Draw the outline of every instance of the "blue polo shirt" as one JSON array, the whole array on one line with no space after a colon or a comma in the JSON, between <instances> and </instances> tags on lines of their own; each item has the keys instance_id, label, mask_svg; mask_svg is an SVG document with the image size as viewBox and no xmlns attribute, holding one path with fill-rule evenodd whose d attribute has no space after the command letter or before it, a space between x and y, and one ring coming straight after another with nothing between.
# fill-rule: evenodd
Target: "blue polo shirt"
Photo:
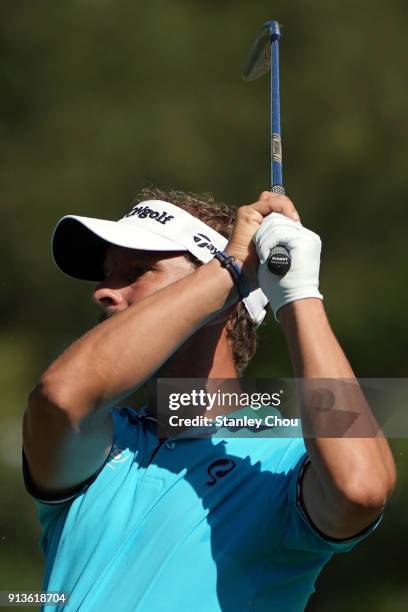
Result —
<instances>
[{"instance_id":1,"label":"blue polo shirt","mask_svg":"<svg viewBox=\"0 0 408 612\"><path fill-rule=\"evenodd\" d=\"M71 593L66 606L45 606L44 610L87 611L154 612L160 610L183 612L271 612L298 612L304 609L311 594L318 574L334 552L348 551L374 528L353 539L339 542L326 538L311 525L299 503L299 476L307 459L303 438L214 438L178 438L158 446L154 423L129 407L114 411L114 442L110 455L94 479L68 500L36 501L43 532L41 544L46 560L43 590ZM33 493L26 467L25 476L27 489Z\"/></svg>"}]
</instances>

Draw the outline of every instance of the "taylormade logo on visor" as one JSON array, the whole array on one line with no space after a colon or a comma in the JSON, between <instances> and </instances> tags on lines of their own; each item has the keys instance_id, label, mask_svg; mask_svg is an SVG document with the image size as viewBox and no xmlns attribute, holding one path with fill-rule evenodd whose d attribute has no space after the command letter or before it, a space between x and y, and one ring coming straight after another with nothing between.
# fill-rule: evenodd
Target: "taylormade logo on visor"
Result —
<instances>
[{"instance_id":1,"label":"taylormade logo on visor","mask_svg":"<svg viewBox=\"0 0 408 612\"><path fill-rule=\"evenodd\" d=\"M150 218L164 225L170 220L174 219L174 215L170 215L165 211L160 212L151 208L148 206L135 205L131 210L124 215L123 219L126 218L131 217L136 215L140 218Z\"/></svg>"},{"instance_id":2,"label":"taylormade logo on visor","mask_svg":"<svg viewBox=\"0 0 408 612\"><path fill-rule=\"evenodd\" d=\"M196 243L199 248L206 248L212 253L215 255L221 249L219 249L212 244L210 238L209 238L203 234L199 233L193 237L194 242Z\"/></svg>"}]
</instances>

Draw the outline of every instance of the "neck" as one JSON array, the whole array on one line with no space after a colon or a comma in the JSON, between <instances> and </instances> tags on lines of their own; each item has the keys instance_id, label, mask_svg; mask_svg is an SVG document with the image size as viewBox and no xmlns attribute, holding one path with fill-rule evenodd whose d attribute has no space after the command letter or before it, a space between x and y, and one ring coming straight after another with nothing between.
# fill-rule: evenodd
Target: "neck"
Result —
<instances>
[{"instance_id":1,"label":"neck","mask_svg":"<svg viewBox=\"0 0 408 612\"><path fill-rule=\"evenodd\" d=\"M235 379L238 383L233 356L231 344L227 336L227 331L225 325L204 326L187 340L163 365L148 382L145 387L146 408L151 415L156 417L157 409L157 380L163 378L174 379L177 388L176 379L180 380L180 390L182 393L182 379L205 379L200 381L210 392L217 386L216 379ZM222 407L214 406L211 412L212 416L227 411ZM215 381L211 385L211 380Z\"/></svg>"}]
</instances>

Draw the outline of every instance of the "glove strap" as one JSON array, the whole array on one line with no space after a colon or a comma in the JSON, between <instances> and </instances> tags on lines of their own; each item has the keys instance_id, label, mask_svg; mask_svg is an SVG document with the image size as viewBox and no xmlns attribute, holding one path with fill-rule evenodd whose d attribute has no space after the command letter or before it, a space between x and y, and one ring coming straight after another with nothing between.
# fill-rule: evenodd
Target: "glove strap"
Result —
<instances>
[{"instance_id":1,"label":"glove strap","mask_svg":"<svg viewBox=\"0 0 408 612\"><path fill-rule=\"evenodd\" d=\"M218 251L214 257L216 259L220 262L221 266L227 269L231 275L237 288L239 296L240 302L250 294L250 288L246 279L241 270L241 268L235 261L235 257L228 255L222 251Z\"/></svg>"}]
</instances>

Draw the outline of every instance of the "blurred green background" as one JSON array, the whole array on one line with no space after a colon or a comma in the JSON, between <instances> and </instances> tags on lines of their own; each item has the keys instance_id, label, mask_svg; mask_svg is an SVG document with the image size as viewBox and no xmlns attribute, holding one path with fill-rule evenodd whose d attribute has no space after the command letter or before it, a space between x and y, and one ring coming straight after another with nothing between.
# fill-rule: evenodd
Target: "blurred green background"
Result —
<instances>
[{"instance_id":1,"label":"blurred green background","mask_svg":"<svg viewBox=\"0 0 408 612\"><path fill-rule=\"evenodd\" d=\"M52 264L49 239L57 219L68 213L117 219L140 187L149 184L214 194L217 199L236 205L252 202L269 183L268 79L246 84L240 78L242 65L255 36L265 19L276 18L283 24L281 51L282 122L286 187L307 226L319 232L324 242L321 288L335 330L359 377L405 377L407 370L407 306L405 233L407 221L407 6L402 0L362 0L198 1L73 0L63 3L47 0L2 0L0 8L0 216L1 290L0 373L2 404L0 415L0 590L40 589L43 562L37 544L39 532L33 503L23 489L20 473L20 424L26 398L40 373L68 344L96 322L97 312L90 300L90 285L64 277ZM307 611L400 612L408 609L407 565L404 542L408 542L407 513L407 440L393 440L400 480L380 530L349 554L336 556L322 573ZM252 377L291 376L291 369L283 336L272 319L262 332L259 350L246 375Z\"/></svg>"}]
</instances>

